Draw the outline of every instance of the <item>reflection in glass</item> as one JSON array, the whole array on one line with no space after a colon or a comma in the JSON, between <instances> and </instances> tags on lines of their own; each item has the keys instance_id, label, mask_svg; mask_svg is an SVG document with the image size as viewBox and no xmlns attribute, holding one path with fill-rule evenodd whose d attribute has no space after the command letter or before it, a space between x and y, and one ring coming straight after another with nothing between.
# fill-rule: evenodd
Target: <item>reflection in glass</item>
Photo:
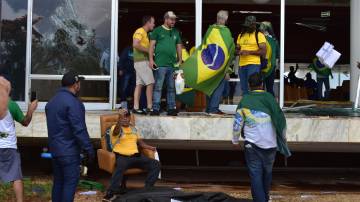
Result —
<instances>
[{"instance_id":1,"label":"reflection in glass","mask_svg":"<svg viewBox=\"0 0 360 202\"><path fill-rule=\"evenodd\" d=\"M111 23L111 0L34 0L34 6L33 10L34 14L33 29L32 54L32 66L31 70L32 74L50 74L61 75L71 69L76 70L79 74L92 75L109 75L110 71L110 57Z\"/></svg>"},{"instance_id":2,"label":"reflection in glass","mask_svg":"<svg viewBox=\"0 0 360 202\"><path fill-rule=\"evenodd\" d=\"M25 101L25 74L26 52L26 34L27 20L26 16L27 10L27 1L21 0L0 0L0 10L1 8L0 17L1 22L0 31L0 75L5 77L11 82L12 86L12 99L18 101Z\"/></svg>"},{"instance_id":3,"label":"reflection in glass","mask_svg":"<svg viewBox=\"0 0 360 202\"><path fill-rule=\"evenodd\" d=\"M88 81L86 80L81 82L81 88L79 98L84 102L88 102L105 103L109 102L109 81ZM46 102L50 100L56 93L61 87L61 81L57 80L32 80L31 84L32 86L32 92L36 92L38 100L42 102ZM46 86L46 88L43 87Z\"/></svg>"}]
</instances>

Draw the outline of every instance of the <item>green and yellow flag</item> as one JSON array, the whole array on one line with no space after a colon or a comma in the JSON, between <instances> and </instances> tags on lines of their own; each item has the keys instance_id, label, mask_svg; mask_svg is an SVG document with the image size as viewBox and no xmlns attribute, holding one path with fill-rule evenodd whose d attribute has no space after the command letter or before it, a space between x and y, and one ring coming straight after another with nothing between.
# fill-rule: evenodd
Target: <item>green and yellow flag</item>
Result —
<instances>
[{"instance_id":1,"label":"green and yellow flag","mask_svg":"<svg viewBox=\"0 0 360 202\"><path fill-rule=\"evenodd\" d=\"M194 52L180 67L184 71L185 83L188 86L196 90L201 91L210 96L217 87L226 74L234 55L235 47L234 41L231 34L230 30L226 26L216 25L211 25L208 29L202 43Z\"/></svg>"}]
</instances>

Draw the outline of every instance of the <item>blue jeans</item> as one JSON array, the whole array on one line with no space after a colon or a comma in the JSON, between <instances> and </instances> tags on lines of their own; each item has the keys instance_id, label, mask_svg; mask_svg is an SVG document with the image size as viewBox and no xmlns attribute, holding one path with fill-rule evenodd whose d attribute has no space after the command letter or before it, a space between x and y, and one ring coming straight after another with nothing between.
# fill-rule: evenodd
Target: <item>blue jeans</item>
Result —
<instances>
[{"instance_id":1,"label":"blue jeans","mask_svg":"<svg viewBox=\"0 0 360 202\"><path fill-rule=\"evenodd\" d=\"M249 174L251 181L251 191L254 202L265 202L269 201L269 192L271 187L272 175L272 170L275 159L276 153L276 148L267 149L263 149L258 147L254 144L245 141L245 158Z\"/></svg>"},{"instance_id":2,"label":"blue jeans","mask_svg":"<svg viewBox=\"0 0 360 202\"><path fill-rule=\"evenodd\" d=\"M320 100L324 98L327 99L329 98L330 88L330 84L329 77L325 78L317 78L317 82L318 98ZM323 97L323 83L325 86L325 97Z\"/></svg>"},{"instance_id":3,"label":"blue jeans","mask_svg":"<svg viewBox=\"0 0 360 202\"><path fill-rule=\"evenodd\" d=\"M248 80L251 75L255 73L259 73L260 71L260 65L247 65L245 66L239 67L239 75L241 87L242 93L243 95L248 94L249 90L248 85Z\"/></svg>"},{"instance_id":4,"label":"blue jeans","mask_svg":"<svg viewBox=\"0 0 360 202\"><path fill-rule=\"evenodd\" d=\"M155 85L154 84L153 99L153 110L158 111L160 111L160 106L162 91L164 81L166 81L167 91L167 108L168 110L173 109L175 109L176 104L175 101L175 82L173 76L174 72L174 68L172 67L159 67L158 69L154 71Z\"/></svg>"},{"instance_id":5,"label":"blue jeans","mask_svg":"<svg viewBox=\"0 0 360 202\"><path fill-rule=\"evenodd\" d=\"M268 92L274 96L275 96L274 91L274 85L275 75L275 71L273 71L268 77L264 79L265 88L267 92Z\"/></svg>"},{"instance_id":6,"label":"blue jeans","mask_svg":"<svg viewBox=\"0 0 360 202\"><path fill-rule=\"evenodd\" d=\"M214 113L219 112L219 105L221 101L221 100L224 90L226 82L225 79L223 79L210 97L208 95L207 98L207 107L206 112L209 113Z\"/></svg>"},{"instance_id":7,"label":"blue jeans","mask_svg":"<svg viewBox=\"0 0 360 202\"><path fill-rule=\"evenodd\" d=\"M71 156L54 157L52 160L53 170L53 179L52 200L54 202L71 202L74 200L74 196L80 177L80 155L75 155Z\"/></svg>"}]
</instances>

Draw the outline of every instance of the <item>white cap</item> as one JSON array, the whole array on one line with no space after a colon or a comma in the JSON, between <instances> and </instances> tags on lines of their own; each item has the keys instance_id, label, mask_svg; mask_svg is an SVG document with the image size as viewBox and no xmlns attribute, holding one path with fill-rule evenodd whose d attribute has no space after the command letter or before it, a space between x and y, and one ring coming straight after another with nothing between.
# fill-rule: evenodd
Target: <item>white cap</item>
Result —
<instances>
[{"instance_id":1,"label":"white cap","mask_svg":"<svg viewBox=\"0 0 360 202\"><path fill-rule=\"evenodd\" d=\"M169 11L165 13L164 18L177 18L177 17L173 11Z\"/></svg>"}]
</instances>

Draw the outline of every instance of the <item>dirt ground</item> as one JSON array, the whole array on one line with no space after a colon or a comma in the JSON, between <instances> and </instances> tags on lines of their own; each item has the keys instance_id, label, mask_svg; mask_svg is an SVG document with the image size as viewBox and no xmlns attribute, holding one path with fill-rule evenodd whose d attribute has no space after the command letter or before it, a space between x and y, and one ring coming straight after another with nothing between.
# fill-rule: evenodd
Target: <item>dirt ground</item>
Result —
<instances>
[{"instance_id":1,"label":"dirt ground","mask_svg":"<svg viewBox=\"0 0 360 202\"><path fill-rule=\"evenodd\" d=\"M352 190L346 191L335 191L332 189L329 191L319 190L315 191L307 190L301 190L301 188L294 186L274 185L271 194L272 202L340 202L349 202L360 201L360 192ZM251 201L251 193L248 185L223 185L211 183L196 184L186 183L176 183L163 181L159 181L156 186L162 186L180 189L186 192L223 192L236 198L243 199L243 201ZM51 177L33 177L30 179L25 179L25 188L26 202L46 202L50 201L51 189ZM81 189L77 191L75 198L75 202L92 202L101 201L104 194L104 192L99 191L94 195L81 195L88 190ZM0 192L1 196L0 201L15 201L10 185L0 185ZM137 179L128 182L128 188L139 188L142 186L142 182ZM103 184L107 184L105 181Z\"/></svg>"}]
</instances>

